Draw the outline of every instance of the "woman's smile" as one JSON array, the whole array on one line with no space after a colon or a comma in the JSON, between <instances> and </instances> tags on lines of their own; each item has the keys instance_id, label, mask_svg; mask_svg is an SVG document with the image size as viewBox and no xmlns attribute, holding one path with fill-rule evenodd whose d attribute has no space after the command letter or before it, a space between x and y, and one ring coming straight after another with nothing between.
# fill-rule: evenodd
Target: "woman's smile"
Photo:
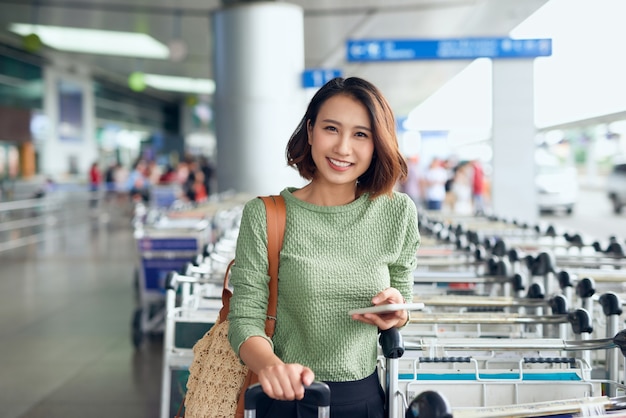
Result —
<instances>
[{"instance_id":1,"label":"woman's smile","mask_svg":"<svg viewBox=\"0 0 626 418\"><path fill-rule=\"evenodd\" d=\"M352 163L344 161L331 158L328 158L331 167L339 171L344 171L348 169L352 166Z\"/></svg>"}]
</instances>

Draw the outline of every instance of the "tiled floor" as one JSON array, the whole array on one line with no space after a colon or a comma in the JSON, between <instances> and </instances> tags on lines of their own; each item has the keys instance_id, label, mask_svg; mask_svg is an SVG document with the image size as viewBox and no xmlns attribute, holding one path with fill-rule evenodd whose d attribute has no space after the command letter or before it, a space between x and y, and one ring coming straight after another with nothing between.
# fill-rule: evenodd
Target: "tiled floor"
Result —
<instances>
[{"instance_id":1,"label":"tiled floor","mask_svg":"<svg viewBox=\"0 0 626 418\"><path fill-rule=\"evenodd\" d=\"M131 317L136 306L133 276L137 256L128 213L93 214L86 204L83 209L73 211L67 224L56 225L42 242L6 251L0 251L0 418L158 418L160 413L162 348L160 337L150 338L137 350L131 342Z\"/></svg>"}]
</instances>

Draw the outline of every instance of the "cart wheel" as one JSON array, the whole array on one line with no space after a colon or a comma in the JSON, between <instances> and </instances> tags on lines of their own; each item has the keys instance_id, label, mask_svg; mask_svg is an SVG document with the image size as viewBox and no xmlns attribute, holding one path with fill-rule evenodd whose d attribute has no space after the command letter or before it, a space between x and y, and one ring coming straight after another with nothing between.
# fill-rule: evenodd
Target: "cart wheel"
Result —
<instances>
[{"instance_id":1,"label":"cart wheel","mask_svg":"<svg viewBox=\"0 0 626 418\"><path fill-rule=\"evenodd\" d=\"M135 268L133 278L133 288L136 301L139 301L140 293L139 276L139 272L137 268Z\"/></svg>"},{"instance_id":2,"label":"cart wheel","mask_svg":"<svg viewBox=\"0 0 626 418\"><path fill-rule=\"evenodd\" d=\"M138 307L135 311L133 315L132 322L131 336L133 345L137 348L141 345L143 338L144 334L142 328L142 309Z\"/></svg>"},{"instance_id":3,"label":"cart wheel","mask_svg":"<svg viewBox=\"0 0 626 418\"><path fill-rule=\"evenodd\" d=\"M446 398L444 398L438 391L426 391L421 393L410 403L409 407L406 411L405 418L414 418L418 417L422 418L452 418L451 409Z\"/></svg>"}]
</instances>

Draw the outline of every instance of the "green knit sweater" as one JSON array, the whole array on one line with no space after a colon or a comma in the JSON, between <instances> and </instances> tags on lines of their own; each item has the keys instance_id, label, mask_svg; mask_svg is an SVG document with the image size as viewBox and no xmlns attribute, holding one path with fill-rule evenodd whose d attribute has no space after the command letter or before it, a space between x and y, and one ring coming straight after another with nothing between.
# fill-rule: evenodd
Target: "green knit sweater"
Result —
<instances>
[{"instance_id":1,"label":"green knit sweater","mask_svg":"<svg viewBox=\"0 0 626 418\"><path fill-rule=\"evenodd\" d=\"M316 373L316 379L327 381L349 381L365 378L375 370L377 353L377 328L351 319L347 312L352 309L370 306L372 297L389 286L397 288L408 302L412 299L413 271L416 266L416 253L420 242L415 205L406 194L394 192L393 197L382 196L370 201L368 194L343 206L318 206L299 200L291 194L296 188L288 188L280 192L286 203L287 215L284 241L280 256L277 320L273 343L275 353L286 363L299 363L309 367ZM259 198L247 202L243 210L231 280L233 288L229 317L229 341L237 354L242 343L252 336L263 336L268 296L268 262L265 206Z\"/></svg>"}]
</instances>

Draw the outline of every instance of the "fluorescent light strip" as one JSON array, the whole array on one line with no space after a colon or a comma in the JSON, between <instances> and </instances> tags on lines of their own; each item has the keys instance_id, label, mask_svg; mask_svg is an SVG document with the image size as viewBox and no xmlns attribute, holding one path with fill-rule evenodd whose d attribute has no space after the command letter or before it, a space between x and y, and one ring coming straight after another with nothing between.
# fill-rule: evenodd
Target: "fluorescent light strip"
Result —
<instances>
[{"instance_id":1,"label":"fluorescent light strip","mask_svg":"<svg viewBox=\"0 0 626 418\"><path fill-rule=\"evenodd\" d=\"M212 95L215 91L215 82L210 79L189 78L183 77L169 76L153 74L144 74L144 80L146 84L156 89L181 92L185 92Z\"/></svg>"},{"instance_id":2,"label":"fluorescent light strip","mask_svg":"<svg viewBox=\"0 0 626 418\"><path fill-rule=\"evenodd\" d=\"M44 44L59 50L82 53L160 59L169 59L169 48L148 35L140 33L109 31L53 26L38 25L19 23L14 23L9 26L10 31L23 36L36 33Z\"/></svg>"}]
</instances>

